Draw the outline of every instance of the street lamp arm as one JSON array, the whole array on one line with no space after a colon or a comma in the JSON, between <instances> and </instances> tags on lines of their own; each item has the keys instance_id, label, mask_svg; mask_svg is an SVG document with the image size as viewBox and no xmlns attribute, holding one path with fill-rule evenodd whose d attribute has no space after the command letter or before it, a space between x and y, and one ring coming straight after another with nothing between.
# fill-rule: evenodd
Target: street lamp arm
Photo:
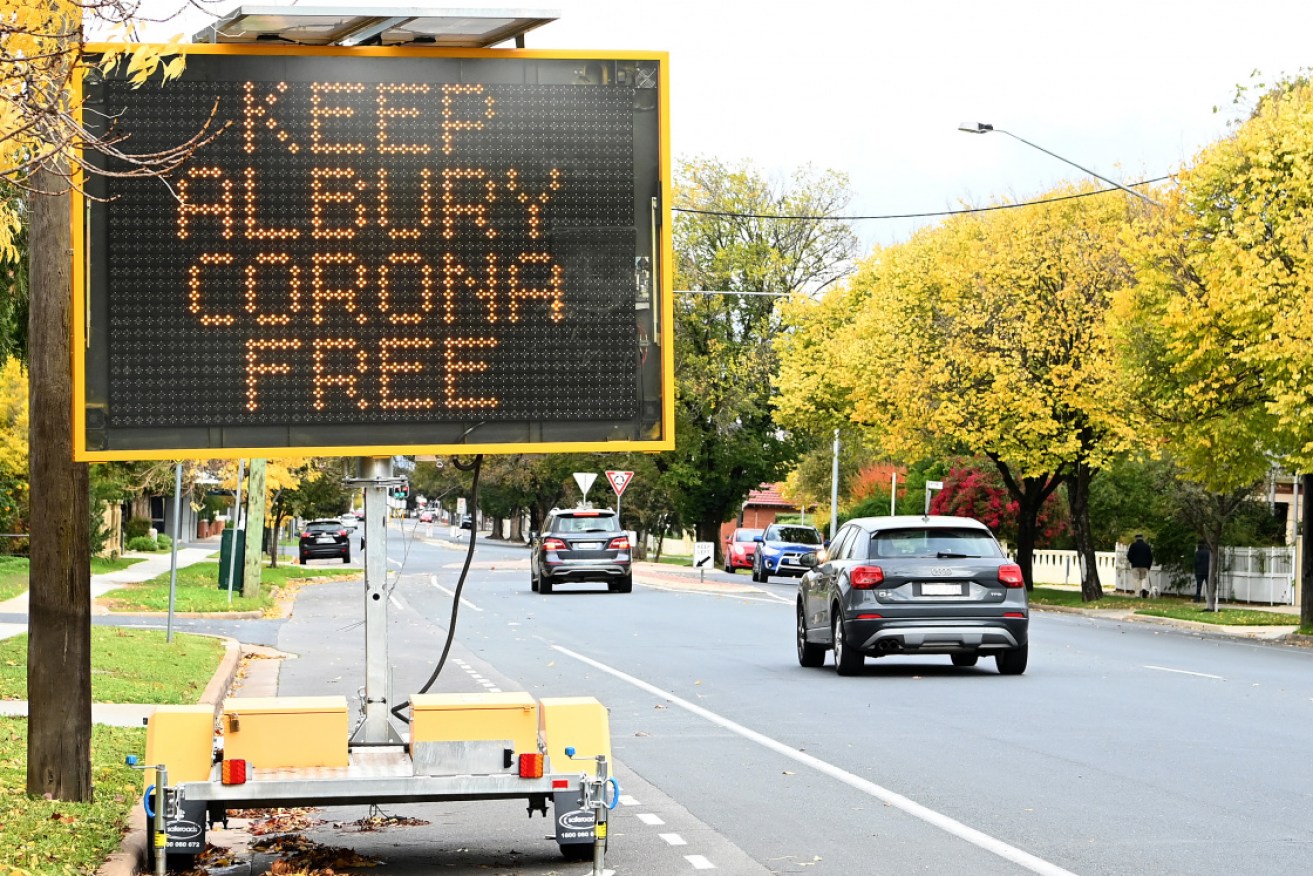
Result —
<instances>
[{"instance_id":1,"label":"street lamp arm","mask_svg":"<svg viewBox=\"0 0 1313 876\"><path fill-rule=\"evenodd\" d=\"M1011 132L985 123L964 123L959 126L959 130L969 133L975 133L982 134L994 131L1005 134L1033 148L1072 166L1093 177L1105 182L1154 206L1161 207L1162 204L1143 194L1113 180L1099 174L1094 171Z\"/></svg>"}]
</instances>

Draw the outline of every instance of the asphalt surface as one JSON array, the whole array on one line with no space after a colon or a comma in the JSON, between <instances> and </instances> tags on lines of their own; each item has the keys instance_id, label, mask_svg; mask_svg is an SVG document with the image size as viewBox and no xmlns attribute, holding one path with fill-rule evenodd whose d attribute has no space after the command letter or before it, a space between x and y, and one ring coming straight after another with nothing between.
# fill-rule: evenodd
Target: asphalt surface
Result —
<instances>
[{"instance_id":1,"label":"asphalt surface","mask_svg":"<svg viewBox=\"0 0 1313 876\"><path fill-rule=\"evenodd\" d=\"M609 869L654 876L714 868L725 873L1281 873L1303 871L1313 833L1307 817L1313 766L1304 754L1313 704L1313 652L1065 614L1035 613L1029 671L1019 678L1000 677L989 660L972 669L953 668L945 657L881 659L855 679L797 666L793 641L793 582L781 578L755 588L746 576L707 572L707 586L641 575L633 594L607 594L603 586L580 585L545 596L530 592L525 549L481 544L463 595L453 656L433 690L526 690L537 696L593 695L608 706L623 800L613 816ZM591 871L560 858L545 820L527 819L522 804L470 803L396 807L387 813L425 819L430 825L363 834L333 826L361 817L362 810L327 810L314 838L382 858L376 873L510 873L540 876ZM344 694L353 703L363 680L362 586L359 581L307 586L287 621L238 623L298 658L283 664L278 691L283 695ZM398 576L390 608L390 652L397 698L425 682L442 647L463 551L436 532L433 544L411 539L392 533L389 567Z\"/></svg>"}]
</instances>

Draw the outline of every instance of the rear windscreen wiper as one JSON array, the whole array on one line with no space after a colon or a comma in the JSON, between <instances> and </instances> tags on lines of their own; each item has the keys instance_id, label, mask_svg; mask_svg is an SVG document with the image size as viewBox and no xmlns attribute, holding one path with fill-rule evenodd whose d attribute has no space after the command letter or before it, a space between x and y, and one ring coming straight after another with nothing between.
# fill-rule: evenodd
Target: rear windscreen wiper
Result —
<instances>
[{"instance_id":1,"label":"rear windscreen wiper","mask_svg":"<svg viewBox=\"0 0 1313 876\"><path fill-rule=\"evenodd\" d=\"M937 558L978 558L978 555L971 555L948 551L940 551L936 554Z\"/></svg>"}]
</instances>

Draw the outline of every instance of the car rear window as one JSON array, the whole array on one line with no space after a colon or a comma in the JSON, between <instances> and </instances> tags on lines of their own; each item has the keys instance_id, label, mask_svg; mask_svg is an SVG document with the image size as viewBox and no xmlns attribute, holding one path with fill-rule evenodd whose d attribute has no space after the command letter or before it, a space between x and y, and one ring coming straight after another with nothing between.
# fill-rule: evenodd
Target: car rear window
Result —
<instances>
[{"instance_id":1,"label":"car rear window","mask_svg":"<svg viewBox=\"0 0 1313 876\"><path fill-rule=\"evenodd\" d=\"M336 532L342 529L342 523L338 521L313 521L307 524L307 530L313 532L323 532L327 531Z\"/></svg>"},{"instance_id":2,"label":"car rear window","mask_svg":"<svg viewBox=\"0 0 1313 876\"><path fill-rule=\"evenodd\" d=\"M802 526L782 526L773 528L773 540L799 544L820 545L822 540L818 532L814 528Z\"/></svg>"},{"instance_id":3,"label":"car rear window","mask_svg":"<svg viewBox=\"0 0 1313 876\"><path fill-rule=\"evenodd\" d=\"M872 556L879 558L915 557L924 558L980 557L998 558L1003 556L998 544L989 534L973 529L931 528L909 528L878 532L872 536Z\"/></svg>"},{"instance_id":4,"label":"car rear window","mask_svg":"<svg viewBox=\"0 0 1313 876\"><path fill-rule=\"evenodd\" d=\"M736 542L752 542L755 537L762 534L762 530L756 529L740 529L735 532L733 540Z\"/></svg>"},{"instance_id":5,"label":"car rear window","mask_svg":"<svg viewBox=\"0 0 1313 876\"><path fill-rule=\"evenodd\" d=\"M611 514L592 516L558 516L554 531L561 533L599 532L615 532L619 529L616 517Z\"/></svg>"}]
</instances>

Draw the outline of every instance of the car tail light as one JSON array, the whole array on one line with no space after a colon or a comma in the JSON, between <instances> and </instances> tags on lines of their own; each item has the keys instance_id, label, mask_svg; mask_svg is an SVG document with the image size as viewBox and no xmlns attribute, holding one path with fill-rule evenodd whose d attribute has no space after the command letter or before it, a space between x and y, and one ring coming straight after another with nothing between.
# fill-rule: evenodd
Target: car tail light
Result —
<instances>
[{"instance_id":1,"label":"car tail light","mask_svg":"<svg viewBox=\"0 0 1313 876\"><path fill-rule=\"evenodd\" d=\"M1024 618L1027 616L1023 613L1019 612L1007 612L1002 615L1006 618Z\"/></svg>"},{"instance_id":2,"label":"car tail light","mask_svg":"<svg viewBox=\"0 0 1313 876\"><path fill-rule=\"evenodd\" d=\"M856 566L850 573L850 582L852 587L856 589L871 589L883 583L884 575L882 568L878 566Z\"/></svg>"},{"instance_id":3,"label":"car tail light","mask_svg":"<svg viewBox=\"0 0 1313 876\"><path fill-rule=\"evenodd\" d=\"M881 619L883 618L883 615L876 613L869 613L865 614L859 614L857 617L858 620Z\"/></svg>"},{"instance_id":4,"label":"car tail light","mask_svg":"<svg viewBox=\"0 0 1313 876\"><path fill-rule=\"evenodd\" d=\"M522 778L542 778L544 770L544 755L540 753L525 753L519 755L519 776Z\"/></svg>"},{"instance_id":5,"label":"car tail light","mask_svg":"<svg viewBox=\"0 0 1313 876\"><path fill-rule=\"evenodd\" d=\"M998 569L998 578L1000 583L1009 588L1019 588L1024 587L1024 581L1021 568L1016 564L1009 563L1001 565Z\"/></svg>"},{"instance_id":6,"label":"car tail light","mask_svg":"<svg viewBox=\"0 0 1313 876\"><path fill-rule=\"evenodd\" d=\"M300 537L303 539L307 539L311 537L311 533L307 530L301 533Z\"/></svg>"},{"instance_id":7,"label":"car tail light","mask_svg":"<svg viewBox=\"0 0 1313 876\"><path fill-rule=\"evenodd\" d=\"M348 535L348 531L344 528L339 530L337 534L340 537L345 537Z\"/></svg>"},{"instance_id":8,"label":"car tail light","mask_svg":"<svg viewBox=\"0 0 1313 876\"><path fill-rule=\"evenodd\" d=\"M543 549L546 551L563 551L568 549L568 547L564 541L556 538L546 538L543 543Z\"/></svg>"},{"instance_id":9,"label":"car tail light","mask_svg":"<svg viewBox=\"0 0 1313 876\"><path fill-rule=\"evenodd\" d=\"M630 545L627 536L623 536L612 539L607 548L622 551L629 551Z\"/></svg>"},{"instance_id":10,"label":"car tail light","mask_svg":"<svg viewBox=\"0 0 1313 876\"><path fill-rule=\"evenodd\" d=\"M600 512L595 510L591 511L577 511L571 516L578 517L595 517L600 516Z\"/></svg>"},{"instance_id":11,"label":"car tail light","mask_svg":"<svg viewBox=\"0 0 1313 876\"><path fill-rule=\"evenodd\" d=\"M221 768L221 781L223 785L238 785L246 783L248 776L248 762L244 759L235 759L231 760L223 760Z\"/></svg>"}]
</instances>

